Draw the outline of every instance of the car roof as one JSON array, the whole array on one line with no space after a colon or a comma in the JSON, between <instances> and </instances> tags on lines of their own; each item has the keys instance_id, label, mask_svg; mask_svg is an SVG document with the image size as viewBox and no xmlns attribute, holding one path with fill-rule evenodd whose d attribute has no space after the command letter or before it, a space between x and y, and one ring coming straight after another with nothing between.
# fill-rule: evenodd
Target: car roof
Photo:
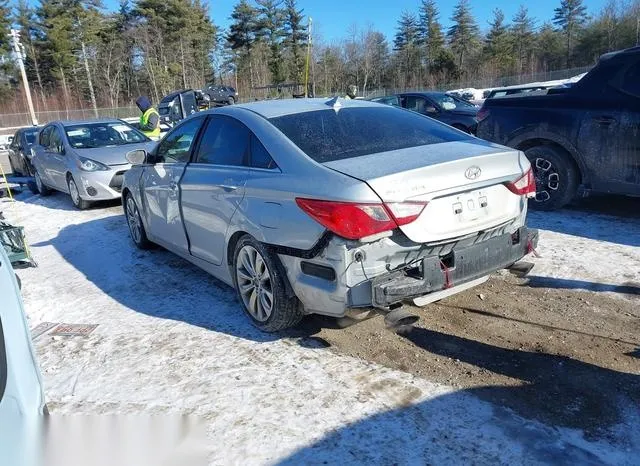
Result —
<instances>
[{"instance_id":1,"label":"car roof","mask_svg":"<svg viewBox=\"0 0 640 466\"><path fill-rule=\"evenodd\" d=\"M96 119L76 120L60 120L51 122L48 124L58 124L64 127L79 125L89 124L104 123L122 123L122 121L114 118L104 118L100 119Z\"/></svg>"},{"instance_id":2,"label":"car roof","mask_svg":"<svg viewBox=\"0 0 640 466\"><path fill-rule=\"evenodd\" d=\"M233 105L225 108L227 110L240 109L249 110L266 118L273 118L288 115L330 109L366 107L373 107L378 108L381 104L358 99L350 100L339 98L307 98L305 99L284 99L261 101ZM208 112L213 112L216 110L211 110ZM334 100L337 104L333 104Z\"/></svg>"}]
</instances>

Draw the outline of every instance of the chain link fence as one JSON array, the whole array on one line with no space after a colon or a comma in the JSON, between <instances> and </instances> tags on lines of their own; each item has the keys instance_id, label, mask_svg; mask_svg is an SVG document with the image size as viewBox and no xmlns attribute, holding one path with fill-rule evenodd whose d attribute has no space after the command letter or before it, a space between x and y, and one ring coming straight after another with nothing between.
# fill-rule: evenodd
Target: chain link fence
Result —
<instances>
[{"instance_id":1,"label":"chain link fence","mask_svg":"<svg viewBox=\"0 0 640 466\"><path fill-rule=\"evenodd\" d=\"M77 109L73 110L64 110L36 112L36 116L39 124L45 124L51 121L62 120L83 120L95 118L95 114L93 109ZM13 113L11 114L0 114L0 128L12 128L32 125L31 118L29 113ZM135 107L98 108L98 116L101 118L123 118L139 116L139 110Z\"/></svg>"}]
</instances>

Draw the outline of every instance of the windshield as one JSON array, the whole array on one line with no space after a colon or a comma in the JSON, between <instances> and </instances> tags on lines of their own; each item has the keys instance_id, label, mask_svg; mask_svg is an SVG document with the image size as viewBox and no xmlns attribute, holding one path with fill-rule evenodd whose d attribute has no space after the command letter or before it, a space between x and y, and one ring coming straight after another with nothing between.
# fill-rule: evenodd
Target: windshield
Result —
<instances>
[{"instance_id":1,"label":"windshield","mask_svg":"<svg viewBox=\"0 0 640 466\"><path fill-rule=\"evenodd\" d=\"M456 97L450 95L444 94L436 94L428 96L433 100L442 108L446 110L474 109L476 107L474 105Z\"/></svg>"},{"instance_id":2,"label":"windshield","mask_svg":"<svg viewBox=\"0 0 640 466\"><path fill-rule=\"evenodd\" d=\"M467 139L471 137L465 135L431 119L413 112L385 106L344 108L337 110L331 109L287 115L270 119L271 123L281 131L308 156L321 163L401 149Z\"/></svg>"},{"instance_id":3,"label":"windshield","mask_svg":"<svg viewBox=\"0 0 640 466\"><path fill-rule=\"evenodd\" d=\"M145 142L149 139L140 132L127 124L122 122L115 122L111 123L99 123L68 126L65 129L70 145L75 148L93 148L124 145L128 144Z\"/></svg>"}]
</instances>

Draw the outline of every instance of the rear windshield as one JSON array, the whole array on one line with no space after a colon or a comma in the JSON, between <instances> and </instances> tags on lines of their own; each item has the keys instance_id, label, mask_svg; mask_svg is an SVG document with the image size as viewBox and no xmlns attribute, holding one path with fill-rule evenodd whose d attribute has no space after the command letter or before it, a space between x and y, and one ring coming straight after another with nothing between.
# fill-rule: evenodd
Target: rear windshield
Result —
<instances>
[{"instance_id":1,"label":"rear windshield","mask_svg":"<svg viewBox=\"0 0 640 466\"><path fill-rule=\"evenodd\" d=\"M25 131L25 137L27 145L31 145L35 144L35 141L38 130L31 130L29 131Z\"/></svg>"},{"instance_id":2,"label":"rear windshield","mask_svg":"<svg viewBox=\"0 0 640 466\"><path fill-rule=\"evenodd\" d=\"M294 114L271 118L270 122L311 158L321 163L351 158L377 153L446 142L470 139L471 137L417 113L383 105L374 107L343 108L338 111L331 109Z\"/></svg>"},{"instance_id":3,"label":"rear windshield","mask_svg":"<svg viewBox=\"0 0 640 466\"><path fill-rule=\"evenodd\" d=\"M116 122L112 123L98 123L69 126L64 127L71 146L78 149L87 148L93 148L113 146L144 142L149 140L142 133L123 122Z\"/></svg>"}]
</instances>

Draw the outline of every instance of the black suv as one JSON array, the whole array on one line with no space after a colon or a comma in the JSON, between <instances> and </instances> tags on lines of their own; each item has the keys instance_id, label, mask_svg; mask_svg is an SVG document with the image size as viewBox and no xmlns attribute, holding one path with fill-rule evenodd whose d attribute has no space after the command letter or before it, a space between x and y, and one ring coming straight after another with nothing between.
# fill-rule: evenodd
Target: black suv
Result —
<instances>
[{"instance_id":1,"label":"black suv","mask_svg":"<svg viewBox=\"0 0 640 466\"><path fill-rule=\"evenodd\" d=\"M203 91L205 93L210 97L211 104L222 105L232 105L237 102L238 97L238 93L235 88L227 86L208 85Z\"/></svg>"},{"instance_id":2,"label":"black suv","mask_svg":"<svg viewBox=\"0 0 640 466\"><path fill-rule=\"evenodd\" d=\"M407 93L375 98L371 99L372 101L404 108L414 111L447 124L453 127L468 133L475 133L477 122L476 118L479 108L472 104L460 98L441 92L418 92L416 93Z\"/></svg>"},{"instance_id":3,"label":"black suv","mask_svg":"<svg viewBox=\"0 0 640 466\"><path fill-rule=\"evenodd\" d=\"M623 194L640 197L640 46L606 54L588 74L570 87L555 88L518 95L487 99L478 115L478 137L524 151L533 166L538 192L531 206L543 210L562 208L577 195L593 192Z\"/></svg>"},{"instance_id":4,"label":"black suv","mask_svg":"<svg viewBox=\"0 0 640 466\"><path fill-rule=\"evenodd\" d=\"M32 158L31 147L35 144L37 134L40 128L38 127L27 127L18 129L9 147L9 160L13 174L15 175L28 176L32 176L34 172L31 163L31 156Z\"/></svg>"}]
</instances>

